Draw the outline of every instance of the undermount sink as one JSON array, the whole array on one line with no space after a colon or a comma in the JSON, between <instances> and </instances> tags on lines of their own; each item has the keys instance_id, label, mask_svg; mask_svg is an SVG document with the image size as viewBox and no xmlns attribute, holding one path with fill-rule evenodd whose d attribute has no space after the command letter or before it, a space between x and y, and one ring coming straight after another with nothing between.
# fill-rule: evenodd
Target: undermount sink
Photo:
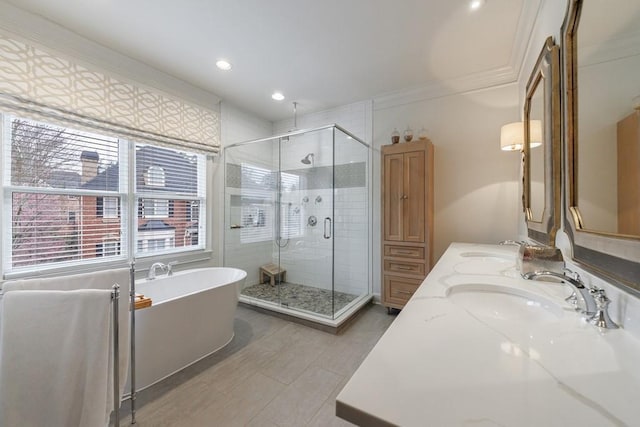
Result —
<instances>
[{"instance_id":1,"label":"undermount sink","mask_svg":"<svg viewBox=\"0 0 640 427\"><path fill-rule=\"evenodd\" d=\"M447 298L455 304L463 308L473 315L480 317L498 320L532 322L553 322L559 320L563 314L562 308L547 299L520 289L497 285L479 284L463 284L454 286L448 289Z\"/></svg>"},{"instance_id":2,"label":"undermount sink","mask_svg":"<svg viewBox=\"0 0 640 427\"><path fill-rule=\"evenodd\" d=\"M501 260L512 261L515 259L513 255L503 254L498 253L482 252L479 251L475 252L464 252L459 255L466 258L477 258L496 259Z\"/></svg>"},{"instance_id":3,"label":"undermount sink","mask_svg":"<svg viewBox=\"0 0 640 427\"><path fill-rule=\"evenodd\" d=\"M483 274L496 274L510 268L515 268L515 255L487 252L464 252L459 255L465 259L454 266L455 271L462 274L472 274L476 273Z\"/></svg>"}]
</instances>

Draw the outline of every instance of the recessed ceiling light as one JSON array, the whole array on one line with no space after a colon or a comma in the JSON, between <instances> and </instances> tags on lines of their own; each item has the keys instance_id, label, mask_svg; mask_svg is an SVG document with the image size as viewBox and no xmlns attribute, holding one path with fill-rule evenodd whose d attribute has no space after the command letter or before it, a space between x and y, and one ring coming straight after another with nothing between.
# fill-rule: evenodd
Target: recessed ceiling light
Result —
<instances>
[{"instance_id":1,"label":"recessed ceiling light","mask_svg":"<svg viewBox=\"0 0 640 427\"><path fill-rule=\"evenodd\" d=\"M216 66L220 69L224 71L228 71L231 70L232 66L229 62L223 59L221 59L216 62Z\"/></svg>"},{"instance_id":2,"label":"recessed ceiling light","mask_svg":"<svg viewBox=\"0 0 640 427\"><path fill-rule=\"evenodd\" d=\"M470 9L473 11L480 9L485 3L485 0L472 0L469 5Z\"/></svg>"},{"instance_id":3,"label":"recessed ceiling light","mask_svg":"<svg viewBox=\"0 0 640 427\"><path fill-rule=\"evenodd\" d=\"M284 95L280 92L274 92L271 97L275 100L277 101L281 101L285 99Z\"/></svg>"}]
</instances>

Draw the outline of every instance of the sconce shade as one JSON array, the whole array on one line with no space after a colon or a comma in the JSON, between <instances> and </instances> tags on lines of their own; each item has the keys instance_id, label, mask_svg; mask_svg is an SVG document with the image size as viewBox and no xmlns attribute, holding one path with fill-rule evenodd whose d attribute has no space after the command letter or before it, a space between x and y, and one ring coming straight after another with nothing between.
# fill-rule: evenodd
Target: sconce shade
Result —
<instances>
[{"instance_id":1,"label":"sconce shade","mask_svg":"<svg viewBox=\"0 0 640 427\"><path fill-rule=\"evenodd\" d=\"M501 137L500 141L501 149L505 151L514 151L523 149L524 141L524 122L512 122L501 127ZM534 148L540 146L542 143L542 124L541 120L531 120L531 139L530 148Z\"/></svg>"}]
</instances>

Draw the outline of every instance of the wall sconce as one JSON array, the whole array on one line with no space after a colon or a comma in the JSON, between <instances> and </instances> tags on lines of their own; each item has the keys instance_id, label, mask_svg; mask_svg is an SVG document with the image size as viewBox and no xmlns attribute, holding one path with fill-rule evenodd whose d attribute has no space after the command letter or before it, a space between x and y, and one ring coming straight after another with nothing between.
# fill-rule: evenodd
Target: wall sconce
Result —
<instances>
[{"instance_id":1,"label":"wall sconce","mask_svg":"<svg viewBox=\"0 0 640 427\"><path fill-rule=\"evenodd\" d=\"M501 127L501 131L500 146L503 151L515 151L523 149L524 141L524 122L512 122ZM534 148L542 145L542 124L541 120L531 120L531 141L530 148Z\"/></svg>"}]
</instances>

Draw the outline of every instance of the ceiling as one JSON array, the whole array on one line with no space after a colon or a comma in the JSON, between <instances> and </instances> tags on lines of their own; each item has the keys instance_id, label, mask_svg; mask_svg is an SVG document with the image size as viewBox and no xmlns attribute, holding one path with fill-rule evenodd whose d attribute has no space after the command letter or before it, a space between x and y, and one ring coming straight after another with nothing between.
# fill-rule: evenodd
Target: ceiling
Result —
<instances>
[{"instance_id":1,"label":"ceiling","mask_svg":"<svg viewBox=\"0 0 640 427\"><path fill-rule=\"evenodd\" d=\"M414 90L508 70L512 82L519 68L518 56L523 53L539 2L530 0L487 0L482 8L473 12L469 9L469 0L328 0L320 1L278 0L8 0L7 3L41 16L82 36L216 95L224 100L266 119L274 121L292 116L292 101L298 101L298 114L305 114L355 102ZM218 58L227 58L234 68L228 72L219 71L214 64ZM280 102L273 101L270 96L277 89L287 98ZM530 3L536 4L532 14Z\"/></svg>"}]
</instances>

